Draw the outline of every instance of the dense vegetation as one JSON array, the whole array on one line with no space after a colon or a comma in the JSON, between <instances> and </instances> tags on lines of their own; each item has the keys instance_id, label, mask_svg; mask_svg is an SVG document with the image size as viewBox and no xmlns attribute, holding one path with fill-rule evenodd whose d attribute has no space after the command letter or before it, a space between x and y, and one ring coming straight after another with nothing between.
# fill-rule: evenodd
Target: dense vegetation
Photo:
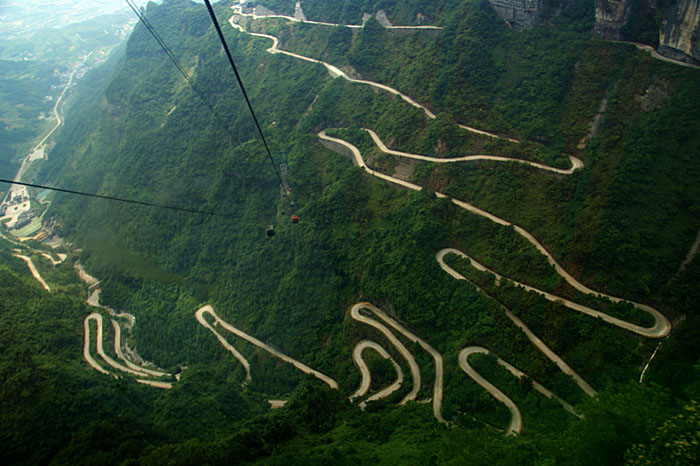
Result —
<instances>
[{"instance_id":1,"label":"dense vegetation","mask_svg":"<svg viewBox=\"0 0 700 466\"><path fill-rule=\"evenodd\" d=\"M695 308L700 296L700 261L677 270L700 228L698 166L692 159L700 150L697 72L661 63L623 46L591 42L578 24L591 10L580 8L549 26L522 32L508 30L486 2L364 2L363 8L348 8L352 2L303 2L308 18L358 24L362 13L385 9L394 24L412 24L419 12L443 31L395 33L370 20L362 31L260 20L246 26L280 36L283 49L331 62L347 71L394 87L424 103L439 116L434 120L397 98L328 75L323 66L265 52L270 42L226 28L226 37L277 161L286 165L294 206L285 202L203 6L181 0L148 5L147 16L213 104L218 118L198 98L143 27L136 27L110 80L97 74L75 104L39 179L68 188L217 212L224 216L202 216L60 195L51 198L65 236L81 251L53 269L36 256L40 271L56 290L47 295L27 274L25 263L3 252L0 323L0 435L11 463L160 464L226 464L237 462L333 464L661 464L668 458L697 458L697 400L700 396L700 324ZM349 318L350 305L366 300L389 312L443 355L445 363L444 426L435 421L429 404L396 405L410 386L362 411L346 400L361 380L351 358L352 346L364 338L385 341L378 332ZM555 274L542 255L513 230L461 210L434 190L468 201L531 231L574 275L593 288L659 307L675 324L640 386L638 373L659 344L566 309L507 283L495 287L492 277L453 257L448 261L472 282L456 281L438 267L435 251L455 246L505 276L647 326L646 318L629 307L578 294ZM161 392L125 379L115 380L92 371L82 360L82 320L89 311L71 264L78 259L102 282L102 303L132 312L138 319L131 336L142 357L170 369L187 366L173 389ZM412 180L428 188L412 193L377 180L318 143L317 132L327 128L359 147L373 167L391 174L396 162L379 153L362 128L372 128L393 148L442 157L471 153L496 153L567 167L569 152L585 160L586 167L570 176L553 175L512 163L415 164ZM340 382L335 391L227 334L251 363L252 382L242 387L245 371L194 317L196 308L210 302L222 318ZM519 405L524 417L523 435L503 438L510 414L458 367L456 355L467 345L484 346L576 406L580 419L534 391L530 380L513 378L491 357L473 357L469 363ZM504 314L503 305L511 310L600 393L592 400L532 345ZM423 383L418 400L432 397L433 359L417 345L408 345L421 367ZM465 133L456 121L527 140L521 145ZM393 367L380 358L369 358L375 389L393 380ZM294 1L260 1L277 12L292 13ZM268 413L267 399L289 399L286 408ZM608 102L600 127L588 134L604 98ZM217 6L221 23L229 13L228 5ZM264 231L272 223L278 234L269 240Z\"/></svg>"}]
</instances>

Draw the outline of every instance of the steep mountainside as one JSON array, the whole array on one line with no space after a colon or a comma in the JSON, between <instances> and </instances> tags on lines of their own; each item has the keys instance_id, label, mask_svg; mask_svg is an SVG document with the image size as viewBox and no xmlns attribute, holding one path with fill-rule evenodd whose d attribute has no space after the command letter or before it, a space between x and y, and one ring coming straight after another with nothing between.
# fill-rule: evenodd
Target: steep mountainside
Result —
<instances>
[{"instance_id":1,"label":"steep mountainside","mask_svg":"<svg viewBox=\"0 0 700 466\"><path fill-rule=\"evenodd\" d=\"M671 457L676 452L658 439L694 439L698 425L690 414L700 396L699 258L688 253L700 232L700 107L700 71L659 60L633 46L590 39L594 16L591 2L546 3L546 13L527 17L528 1L512 16L511 27L501 19L511 3L482 0L410 1L320 1L262 0L244 5L216 4L217 15L277 165L271 165L204 6L185 0L168 0L146 7L146 17L208 101L204 103L141 23L130 36L123 61L105 88L69 118L39 176L40 182L74 190L215 213L202 215L61 194L49 198L71 252L57 265L41 259L40 245L5 246L4 282L15 280L26 268L11 249L21 246L53 290L50 295L27 277L7 293L0 326L19 320L17 337L3 345L1 414L0 435L11 463L190 464L404 464L613 464ZM143 365L126 372L108 361L121 360L119 340L95 368L90 359L102 351L89 334L104 331L105 348L122 327L127 348L168 375L161 388L144 385ZM99 302L131 316L84 304L74 265L78 262L98 280ZM43 426L41 440L31 436L52 405L48 387L65 379L54 404L60 423ZM45 345L25 335L49 334L60 323L60 332ZM88 388L85 397L69 398L76 384ZM98 399L102 404L92 420L84 412ZM99 328L92 311L115 322ZM33 317L20 319L23 298ZM692 459L698 447L690 446L681 455Z\"/></svg>"}]
</instances>

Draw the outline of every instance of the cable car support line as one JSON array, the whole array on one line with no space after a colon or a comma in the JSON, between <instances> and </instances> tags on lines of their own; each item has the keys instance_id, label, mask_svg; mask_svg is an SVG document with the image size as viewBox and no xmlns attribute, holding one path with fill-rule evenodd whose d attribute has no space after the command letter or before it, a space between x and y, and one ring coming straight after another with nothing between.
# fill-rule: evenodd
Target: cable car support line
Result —
<instances>
[{"instance_id":1,"label":"cable car support line","mask_svg":"<svg viewBox=\"0 0 700 466\"><path fill-rule=\"evenodd\" d=\"M232 56L214 12L209 0L204 0L206 6L221 43L227 56L229 62L233 70L240 87L245 100L255 124L269 158L277 175L279 182L281 188L285 199L289 202L289 197L285 189L281 174L279 169L273 158L268 144L257 118L238 71L236 67Z\"/></svg>"}]
</instances>

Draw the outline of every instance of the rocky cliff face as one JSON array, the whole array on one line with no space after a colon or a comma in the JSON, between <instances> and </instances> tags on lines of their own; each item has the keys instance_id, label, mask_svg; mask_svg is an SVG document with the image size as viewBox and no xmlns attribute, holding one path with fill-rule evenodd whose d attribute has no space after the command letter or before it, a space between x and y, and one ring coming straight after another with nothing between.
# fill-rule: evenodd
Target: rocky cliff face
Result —
<instances>
[{"instance_id":1,"label":"rocky cliff face","mask_svg":"<svg viewBox=\"0 0 700 466\"><path fill-rule=\"evenodd\" d=\"M661 27L659 37L659 52L668 57L691 63L700 65L700 0L678 0L678 2L670 6Z\"/></svg>"},{"instance_id":2,"label":"rocky cliff face","mask_svg":"<svg viewBox=\"0 0 700 466\"><path fill-rule=\"evenodd\" d=\"M632 8L633 0L595 0L595 20L593 32L594 37L610 40L624 40L621 31L629 19Z\"/></svg>"},{"instance_id":3,"label":"rocky cliff face","mask_svg":"<svg viewBox=\"0 0 700 466\"><path fill-rule=\"evenodd\" d=\"M496 11L498 16L517 29L523 29L535 27L539 22L539 14L541 7L542 0L489 0L491 4Z\"/></svg>"},{"instance_id":4,"label":"rocky cliff face","mask_svg":"<svg viewBox=\"0 0 700 466\"><path fill-rule=\"evenodd\" d=\"M610 40L619 40L643 42L658 48L659 53L673 59L700 65L700 0L677 0L673 1L655 0L595 0L595 21L593 31L594 37ZM638 31L642 27L648 28L646 36L643 31Z\"/></svg>"}]
</instances>

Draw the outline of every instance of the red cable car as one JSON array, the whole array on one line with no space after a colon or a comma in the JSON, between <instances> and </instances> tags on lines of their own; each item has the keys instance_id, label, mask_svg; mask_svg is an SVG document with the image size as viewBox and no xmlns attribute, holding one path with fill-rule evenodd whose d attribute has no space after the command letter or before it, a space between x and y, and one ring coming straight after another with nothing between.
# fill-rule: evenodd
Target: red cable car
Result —
<instances>
[{"instance_id":1,"label":"red cable car","mask_svg":"<svg viewBox=\"0 0 700 466\"><path fill-rule=\"evenodd\" d=\"M300 223L299 222L299 217L296 215L295 215L291 217L291 223L296 224Z\"/></svg>"}]
</instances>

